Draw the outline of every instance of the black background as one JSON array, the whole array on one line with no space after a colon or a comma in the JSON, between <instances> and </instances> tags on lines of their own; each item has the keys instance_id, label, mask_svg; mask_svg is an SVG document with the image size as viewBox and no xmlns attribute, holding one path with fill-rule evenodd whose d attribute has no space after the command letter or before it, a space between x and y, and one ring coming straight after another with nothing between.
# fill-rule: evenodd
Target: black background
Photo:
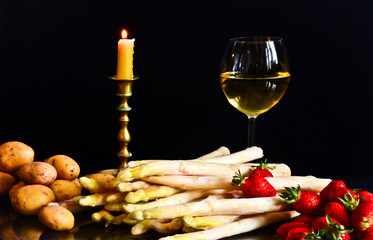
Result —
<instances>
[{"instance_id":1,"label":"black background","mask_svg":"<svg viewBox=\"0 0 373 240\"><path fill-rule=\"evenodd\" d=\"M262 148L269 162L284 162L293 169L293 174L340 177L350 175L371 175L373 141L371 124L373 119L371 99L373 86L371 74L373 66L372 24L373 2L364 0L354 1L240 1L147 1L143 0L91 1L1 1L0 6L0 143L16 140L30 145L35 151L37 161L58 154L68 154L80 163L83 173L114 167L119 163L115 155L118 149L116 136L119 128L117 107L119 100L115 95L115 85L108 77L116 74L117 43L122 28L127 28L130 38L135 38L134 73L140 76L134 87L129 103L133 109L130 113L131 150L134 159L158 158L165 159L185 159L197 157L224 145L233 152L245 149L247 141L247 118L228 104L220 88L218 76L219 62L228 39L232 37L260 35L279 36L284 38L289 54L292 77L287 93L275 107L257 118L256 143Z\"/></svg>"}]
</instances>

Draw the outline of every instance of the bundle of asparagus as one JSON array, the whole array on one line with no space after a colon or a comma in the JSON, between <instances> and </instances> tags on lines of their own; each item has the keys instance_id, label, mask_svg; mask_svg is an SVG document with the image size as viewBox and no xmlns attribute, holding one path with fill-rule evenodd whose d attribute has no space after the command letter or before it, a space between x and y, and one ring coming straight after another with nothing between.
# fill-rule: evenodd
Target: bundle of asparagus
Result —
<instances>
[{"instance_id":1,"label":"bundle of asparagus","mask_svg":"<svg viewBox=\"0 0 373 240\"><path fill-rule=\"evenodd\" d=\"M109 175L107 171L82 177L79 180L83 187L92 194L77 197L72 201L81 207L101 207L98 211L92 214L92 221L116 225L125 224L132 225L131 231L132 235L140 235L151 229L164 234L180 233L172 236L166 236L161 240L178 239L218 239L250 231L278 222L287 220L297 215L288 205L284 205L280 196L256 198L245 198L239 188L231 185L232 176L238 171L249 173L258 165L250 162L263 157L263 150L258 147L252 147L232 154L227 147L221 147L216 150L197 159L181 160L151 160L131 161L128 168L118 170ZM285 163L267 164L275 169L271 170L274 178L266 178L277 191L284 190L284 187L298 185L303 189L319 192L332 180L322 179L311 176L291 176L291 170Z\"/></svg>"}]
</instances>

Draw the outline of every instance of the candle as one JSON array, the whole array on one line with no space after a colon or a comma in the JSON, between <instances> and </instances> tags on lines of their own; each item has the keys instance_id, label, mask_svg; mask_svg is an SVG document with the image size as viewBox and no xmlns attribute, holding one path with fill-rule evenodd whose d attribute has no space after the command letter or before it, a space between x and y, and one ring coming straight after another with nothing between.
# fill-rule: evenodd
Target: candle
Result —
<instances>
[{"instance_id":1,"label":"candle","mask_svg":"<svg viewBox=\"0 0 373 240\"><path fill-rule=\"evenodd\" d=\"M133 79L133 63L134 43L135 39L127 39L127 32L124 28L122 31L122 39L119 40L118 45L117 67L117 73L116 78L119 79Z\"/></svg>"}]
</instances>

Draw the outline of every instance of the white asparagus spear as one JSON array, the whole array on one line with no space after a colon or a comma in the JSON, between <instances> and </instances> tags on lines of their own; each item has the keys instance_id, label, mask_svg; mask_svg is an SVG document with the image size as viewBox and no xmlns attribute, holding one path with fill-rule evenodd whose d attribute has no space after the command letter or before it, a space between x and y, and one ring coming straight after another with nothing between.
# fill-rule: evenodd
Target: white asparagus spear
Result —
<instances>
[{"instance_id":1,"label":"white asparagus spear","mask_svg":"<svg viewBox=\"0 0 373 240\"><path fill-rule=\"evenodd\" d=\"M112 215L111 213L104 209L101 210L92 214L91 217L92 221L97 222L105 222L107 226L108 224L121 225L123 222L124 224L123 219L127 218L127 214L124 214L124 213L117 216Z\"/></svg>"},{"instance_id":2,"label":"white asparagus spear","mask_svg":"<svg viewBox=\"0 0 373 240\"><path fill-rule=\"evenodd\" d=\"M226 164L236 164L250 162L259 159L263 157L263 151L260 147L252 146L254 147L247 148L243 150L223 156L214 158L205 159L201 160L205 162L210 162ZM196 161L200 159L195 159L197 160L193 160L191 161Z\"/></svg>"},{"instance_id":3,"label":"white asparagus spear","mask_svg":"<svg viewBox=\"0 0 373 240\"><path fill-rule=\"evenodd\" d=\"M129 203L136 203L142 201L146 202L150 200L153 200L158 198L167 197L173 195L173 194L181 192L182 190L178 188L175 188L167 186L155 185L153 185L148 187L131 192L128 193L125 198L125 201Z\"/></svg>"},{"instance_id":4,"label":"white asparagus spear","mask_svg":"<svg viewBox=\"0 0 373 240\"><path fill-rule=\"evenodd\" d=\"M225 156L230 154L230 151L227 147L223 146L222 146L217 149L209 153L199 157L198 159L207 159L220 157Z\"/></svg>"},{"instance_id":5,"label":"white asparagus spear","mask_svg":"<svg viewBox=\"0 0 373 240\"><path fill-rule=\"evenodd\" d=\"M204 160L202 159L216 158L231 154L230 153L230 151L227 147L223 146L215 150L196 159ZM156 161L164 161L162 160L138 160L136 161L132 161L128 162L128 167L132 168L140 165Z\"/></svg>"},{"instance_id":6,"label":"white asparagus spear","mask_svg":"<svg viewBox=\"0 0 373 240\"><path fill-rule=\"evenodd\" d=\"M146 203L140 204L123 204L122 206L124 211L128 212L132 212L138 210L143 210L156 207L172 205L186 203L196 199L204 197L210 194L211 191L207 190L203 191L204 190L197 190L193 191L187 191L175 194L168 197L162 198L160 198L154 201Z\"/></svg>"},{"instance_id":7,"label":"white asparagus spear","mask_svg":"<svg viewBox=\"0 0 373 240\"><path fill-rule=\"evenodd\" d=\"M225 224L208 230L201 231L188 233L178 234L172 236L168 236L158 239L161 240L214 240L223 238L251 231L280 222L282 222L292 218L299 214L294 211L286 211L284 212L274 212L255 215L230 223Z\"/></svg>"},{"instance_id":8,"label":"white asparagus spear","mask_svg":"<svg viewBox=\"0 0 373 240\"><path fill-rule=\"evenodd\" d=\"M244 163L256 160L263 157L263 151L261 148L257 147L252 147L233 153L225 155L213 157L211 158L215 153L211 153L200 157L195 159L181 160L146 160L130 161L127 165L131 168L145 164L161 161L195 161L210 162L226 164L235 164ZM220 152L226 153L224 149L223 150L218 152L222 153Z\"/></svg>"},{"instance_id":9,"label":"white asparagus spear","mask_svg":"<svg viewBox=\"0 0 373 240\"><path fill-rule=\"evenodd\" d=\"M266 178L269 182L277 191L281 191L285 190L285 187L293 186L295 187L300 186L302 190L306 190L315 192L319 192L324 188L330 183L331 179L325 178L319 178L312 176L291 176L289 177L282 177Z\"/></svg>"},{"instance_id":10,"label":"white asparagus spear","mask_svg":"<svg viewBox=\"0 0 373 240\"><path fill-rule=\"evenodd\" d=\"M181 218L174 218L176 219L168 220L163 220L153 219L141 221L139 222L131 228L131 233L134 235L139 235L145 233L147 230L152 229L157 232L164 234L169 234L174 233L180 230L183 226L183 222Z\"/></svg>"},{"instance_id":11,"label":"white asparagus spear","mask_svg":"<svg viewBox=\"0 0 373 240\"><path fill-rule=\"evenodd\" d=\"M215 215L211 216L195 216L197 217L191 216L185 216L181 219L183 219L184 226L195 229L209 229L215 227L238 220L239 216L241 215Z\"/></svg>"},{"instance_id":12,"label":"white asparagus spear","mask_svg":"<svg viewBox=\"0 0 373 240\"><path fill-rule=\"evenodd\" d=\"M103 209L99 211L94 213L91 215L91 219L95 222L100 222L104 221L107 222L111 221L114 217L113 215L106 210L104 209Z\"/></svg>"},{"instance_id":13,"label":"white asparagus spear","mask_svg":"<svg viewBox=\"0 0 373 240\"><path fill-rule=\"evenodd\" d=\"M154 208L141 211L141 210L129 213L128 217L136 220L153 219L171 219L188 215L195 216L220 215L224 214L237 215L247 215L268 212L285 210L290 207L281 203L284 201L278 196L274 197L252 198L224 199L208 200L204 201L187 203L178 205L159 207Z\"/></svg>"},{"instance_id":14,"label":"white asparagus spear","mask_svg":"<svg viewBox=\"0 0 373 240\"><path fill-rule=\"evenodd\" d=\"M147 220L140 221L134 225L131 229L131 234L134 235L139 235L143 234L149 230L150 228L151 230L151 225L155 223L156 222L165 223L171 221L167 219L160 219L162 220L154 219L149 219Z\"/></svg>"},{"instance_id":15,"label":"white asparagus spear","mask_svg":"<svg viewBox=\"0 0 373 240\"><path fill-rule=\"evenodd\" d=\"M124 202L120 203L108 204L104 206L106 210L111 211L132 212L138 210L143 210L152 208L157 207L173 205L185 203L201 198L205 197L211 194L230 194L231 198L236 197L240 197L240 191L236 192L228 191L221 189L216 190L198 190L186 191L172 195L167 197L161 198L156 199L156 200L144 203L137 203L133 204Z\"/></svg>"},{"instance_id":16,"label":"white asparagus spear","mask_svg":"<svg viewBox=\"0 0 373 240\"><path fill-rule=\"evenodd\" d=\"M127 192L116 192L118 193L113 193L107 196L106 198L106 202L111 204L116 203L122 202L124 201L126 196L127 196Z\"/></svg>"},{"instance_id":17,"label":"white asparagus spear","mask_svg":"<svg viewBox=\"0 0 373 240\"><path fill-rule=\"evenodd\" d=\"M194 161L182 160L165 160L150 163L142 165L132 168L127 168L122 170L118 173L117 177L119 181L130 181L134 179L140 179L148 176L163 175L175 174L180 175L205 176L223 176L221 175L229 176L233 176L239 169L243 173L247 173L253 170L258 164L247 163L245 164L230 164L207 162ZM291 175L291 170L287 165L282 163L283 164L268 164L269 167L277 167L271 171L274 176L287 176Z\"/></svg>"},{"instance_id":18,"label":"white asparagus spear","mask_svg":"<svg viewBox=\"0 0 373 240\"><path fill-rule=\"evenodd\" d=\"M96 193L94 194L93 194L85 196L80 196L76 197L76 202L81 206L91 206L89 207L103 206L107 204L106 197L111 194L113 193Z\"/></svg>"},{"instance_id":19,"label":"white asparagus spear","mask_svg":"<svg viewBox=\"0 0 373 240\"><path fill-rule=\"evenodd\" d=\"M112 215L111 213L104 209L101 210L92 214L91 217L92 221L97 222L105 222L107 227L108 225L109 224L120 225L124 223L123 220L124 219L127 217L127 214L121 214L117 216Z\"/></svg>"},{"instance_id":20,"label":"white asparagus spear","mask_svg":"<svg viewBox=\"0 0 373 240\"><path fill-rule=\"evenodd\" d=\"M201 160L213 158L217 158L231 154L230 153L230 151L227 147L223 146L209 153L197 158L197 160ZM163 160L139 160L135 161L131 161L128 163L128 167L132 168L133 167L152 162L159 161L165 161Z\"/></svg>"},{"instance_id":21,"label":"white asparagus spear","mask_svg":"<svg viewBox=\"0 0 373 240\"><path fill-rule=\"evenodd\" d=\"M152 176L143 178L144 181L150 182L156 184L160 184L168 186L175 187L188 190L207 189L236 189L238 188L231 185L232 177L204 176L194 176L172 175L168 175L164 176ZM320 192L332 179L321 178L317 178L313 176L284 176L282 177L272 177L266 178L273 187L278 191L285 190L285 187L288 187L300 185L301 189L308 190L316 192Z\"/></svg>"},{"instance_id":22,"label":"white asparagus spear","mask_svg":"<svg viewBox=\"0 0 373 240\"><path fill-rule=\"evenodd\" d=\"M140 181L126 182L120 182L117 186L117 190L121 192L128 192L135 191L139 189L146 188L144 187L149 187L150 185L149 183L142 181L138 180Z\"/></svg>"}]
</instances>

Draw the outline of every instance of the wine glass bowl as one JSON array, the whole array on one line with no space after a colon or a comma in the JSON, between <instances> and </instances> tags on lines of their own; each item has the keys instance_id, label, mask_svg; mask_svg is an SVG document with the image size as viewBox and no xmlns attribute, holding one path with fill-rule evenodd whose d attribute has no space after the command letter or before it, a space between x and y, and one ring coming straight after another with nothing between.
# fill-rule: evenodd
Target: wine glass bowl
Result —
<instances>
[{"instance_id":1,"label":"wine glass bowl","mask_svg":"<svg viewBox=\"0 0 373 240\"><path fill-rule=\"evenodd\" d=\"M220 84L225 95L230 104L249 117L249 146L253 145L254 136L255 120L257 116L267 111L277 104L286 91L290 80L290 74L288 61L285 47L282 38L272 37L243 37L230 39L227 46L221 61L220 72Z\"/></svg>"}]
</instances>

